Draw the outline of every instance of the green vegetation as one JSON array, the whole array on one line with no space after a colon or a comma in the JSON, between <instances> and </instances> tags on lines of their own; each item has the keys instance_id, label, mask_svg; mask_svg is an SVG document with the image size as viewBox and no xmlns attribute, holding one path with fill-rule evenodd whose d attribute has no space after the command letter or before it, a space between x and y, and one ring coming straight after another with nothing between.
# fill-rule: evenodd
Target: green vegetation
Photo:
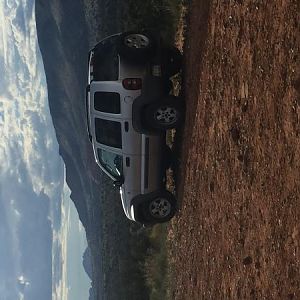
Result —
<instances>
[{"instance_id":1,"label":"green vegetation","mask_svg":"<svg viewBox=\"0 0 300 300\"><path fill-rule=\"evenodd\" d=\"M100 244L90 241L89 245L95 245L91 253L99 253L93 258L94 276L101 284L101 291L107 299L115 300L120 298L122 294L122 299L139 300L159 300L166 299L168 283L168 266L166 246L167 230L167 224L156 225L152 227L144 228L137 224L127 220L124 214L117 191L106 189L103 196L101 206L101 215L102 225L100 231L95 232L95 236L91 237L95 242L100 234ZM107 179L102 184L110 184Z\"/></svg>"},{"instance_id":2,"label":"green vegetation","mask_svg":"<svg viewBox=\"0 0 300 300\"><path fill-rule=\"evenodd\" d=\"M177 27L177 24L180 17L180 11L182 4L182 0L150 0L142 1L130 0L125 3L123 18L123 25L125 30L149 30L156 31L160 32L163 38L167 40L167 42L173 42Z\"/></svg>"},{"instance_id":3,"label":"green vegetation","mask_svg":"<svg viewBox=\"0 0 300 300\"><path fill-rule=\"evenodd\" d=\"M155 225L149 233L149 236L148 236L150 244L146 255L143 268L146 280L146 284L149 289L149 300L157 300L166 299L167 297L168 280L167 276L168 272L168 265L166 248L167 228L166 223L161 225Z\"/></svg>"},{"instance_id":4,"label":"green vegetation","mask_svg":"<svg viewBox=\"0 0 300 300\"><path fill-rule=\"evenodd\" d=\"M183 0L130 0L126 1L120 0L84 0L85 8L85 13L89 28L89 31L92 31L90 39L94 43L108 35L121 31L136 30L145 30L158 31L167 42L173 42L179 18Z\"/></svg>"}]
</instances>

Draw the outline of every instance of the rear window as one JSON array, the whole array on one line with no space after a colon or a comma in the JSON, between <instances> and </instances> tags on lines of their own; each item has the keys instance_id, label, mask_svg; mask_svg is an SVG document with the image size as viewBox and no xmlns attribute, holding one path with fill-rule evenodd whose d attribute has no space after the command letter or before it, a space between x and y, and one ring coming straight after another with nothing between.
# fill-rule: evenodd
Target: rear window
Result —
<instances>
[{"instance_id":1,"label":"rear window","mask_svg":"<svg viewBox=\"0 0 300 300\"><path fill-rule=\"evenodd\" d=\"M93 79L97 81L113 81L118 80L119 74L119 59L115 43L115 39L107 39L98 44L94 50L93 63Z\"/></svg>"},{"instance_id":2,"label":"rear window","mask_svg":"<svg viewBox=\"0 0 300 300\"><path fill-rule=\"evenodd\" d=\"M96 139L98 143L112 147L117 148L122 148L122 140L121 127L121 123L116 121L104 120L99 118L95 118L95 127Z\"/></svg>"},{"instance_id":3,"label":"rear window","mask_svg":"<svg viewBox=\"0 0 300 300\"><path fill-rule=\"evenodd\" d=\"M118 93L108 92L96 92L94 95L94 106L95 110L107 113L120 114L120 96Z\"/></svg>"}]
</instances>

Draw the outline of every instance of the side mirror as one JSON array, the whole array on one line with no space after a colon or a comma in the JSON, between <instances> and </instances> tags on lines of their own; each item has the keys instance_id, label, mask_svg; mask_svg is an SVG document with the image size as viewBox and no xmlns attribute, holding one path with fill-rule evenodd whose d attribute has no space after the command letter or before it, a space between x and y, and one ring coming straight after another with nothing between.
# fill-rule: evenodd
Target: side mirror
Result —
<instances>
[{"instance_id":1,"label":"side mirror","mask_svg":"<svg viewBox=\"0 0 300 300\"><path fill-rule=\"evenodd\" d=\"M121 187L122 185L122 181L118 180L116 180L113 182L113 186L116 187Z\"/></svg>"},{"instance_id":2,"label":"side mirror","mask_svg":"<svg viewBox=\"0 0 300 300\"><path fill-rule=\"evenodd\" d=\"M118 179L113 181L113 186L117 187L121 187L124 182L124 180L123 176L120 176Z\"/></svg>"}]
</instances>

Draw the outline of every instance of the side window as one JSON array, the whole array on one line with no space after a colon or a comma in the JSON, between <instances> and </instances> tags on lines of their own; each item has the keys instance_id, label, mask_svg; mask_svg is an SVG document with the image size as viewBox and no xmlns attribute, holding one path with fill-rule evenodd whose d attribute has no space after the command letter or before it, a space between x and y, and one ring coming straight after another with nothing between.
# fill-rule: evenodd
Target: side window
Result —
<instances>
[{"instance_id":1,"label":"side window","mask_svg":"<svg viewBox=\"0 0 300 300\"><path fill-rule=\"evenodd\" d=\"M106 39L99 43L96 47L94 51L93 62L93 72L94 80L99 81L113 81L118 80L119 74L119 61L118 52L117 52L115 39Z\"/></svg>"},{"instance_id":2,"label":"side window","mask_svg":"<svg viewBox=\"0 0 300 300\"><path fill-rule=\"evenodd\" d=\"M94 95L94 109L98 111L107 113L120 114L120 96L118 93L110 92L96 92Z\"/></svg>"},{"instance_id":3,"label":"side window","mask_svg":"<svg viewBox=\"0 0 300 300\"><path fill-rule=\"evenodd\" d=\"M99 118L95 118L95 128L96 138L97 142L111 147L118 148L122 148L122 140L121 127L121 123L116 121L104 120Z\"/></svg>"},{"instance_id":4,"label":"side window","mask_svg":"<svg viewBox=\"0 0 300 300\"><path fill-rule=\"evenodd\" d=\"M122 160L122 156L117 154L112 153L108 151L101 149L97 149L98 157L100 164L112 175L116 177L118 177L122 175L123 164Z\"/></svg>"}]
</instances>

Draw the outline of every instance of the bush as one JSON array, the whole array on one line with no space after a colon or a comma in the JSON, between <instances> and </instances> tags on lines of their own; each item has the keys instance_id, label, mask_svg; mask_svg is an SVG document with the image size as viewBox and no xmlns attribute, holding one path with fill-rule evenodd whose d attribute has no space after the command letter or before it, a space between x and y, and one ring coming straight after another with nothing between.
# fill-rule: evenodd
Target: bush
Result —
<instances>
[{"instance_id":1,"label":"bush","mask_svg":"<svg viewBox=\"0 0 300 300\"><path fill-rule=\"evenodd\" d=\"M180 16L180 11L182 3L182 0L156 0L142 1L130 0L126 2L126 6L124 9L124 14L123 18L124 22L124 30L146 30L159 31L164 39L171 43L174 39L178 21Z\"/></svg>"},{"instance_id":2,"label":"bush","mask_svg":"<svg viewBox=\"0 0 300 300\"><path fill-rule=\"evenodd\" d=\"M161 225L155 225L149 235L150 246L148 249L144 264L144 271L146 283L148 287L150 292L149 299L154 300L166 299L167 283L167 270L168 266L166 248L167 224Z\"/></svg>"}]
</instances>

